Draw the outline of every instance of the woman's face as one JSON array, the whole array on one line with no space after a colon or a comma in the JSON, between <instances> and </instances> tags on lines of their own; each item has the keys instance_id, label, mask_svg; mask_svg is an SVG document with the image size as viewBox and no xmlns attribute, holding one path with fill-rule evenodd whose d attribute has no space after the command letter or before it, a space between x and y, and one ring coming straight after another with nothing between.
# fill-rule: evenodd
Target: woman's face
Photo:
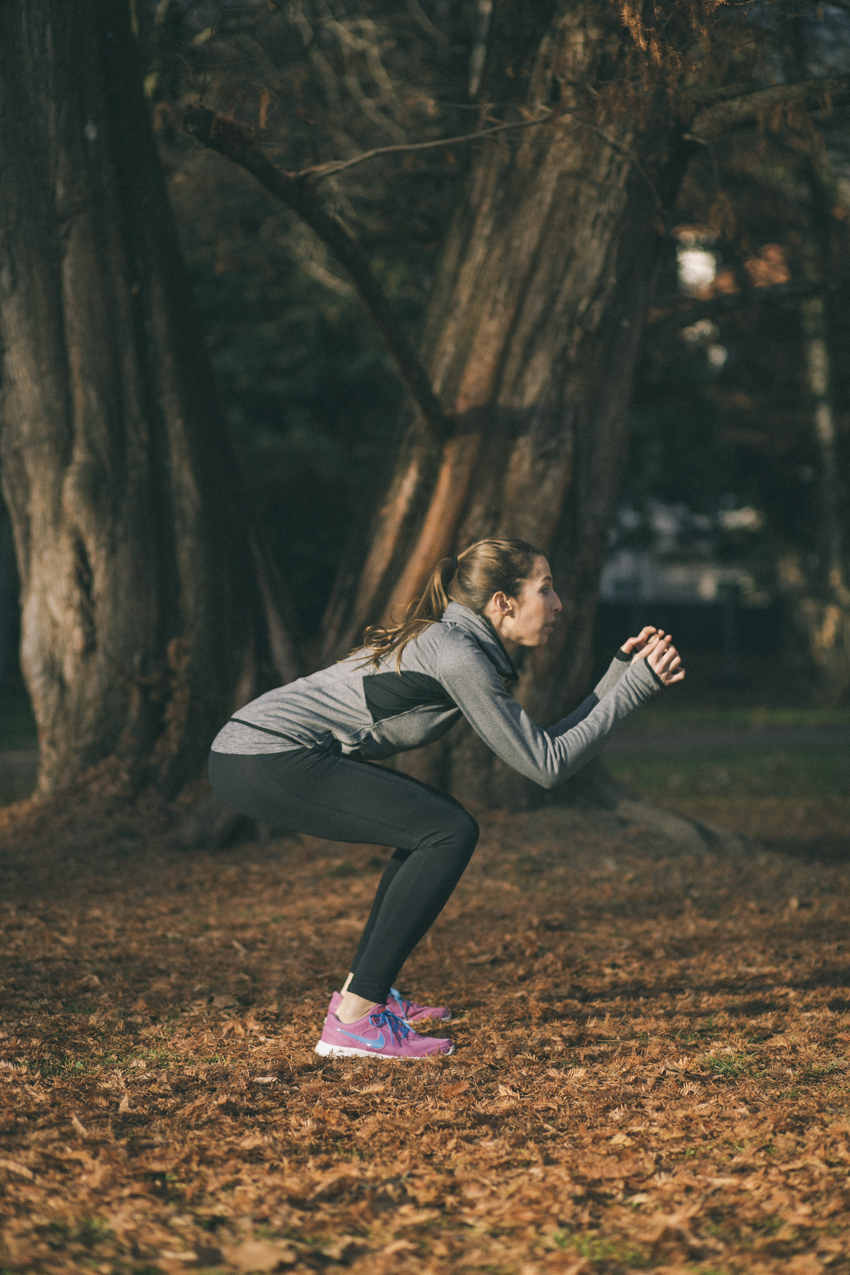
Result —
<instances>
[{"instance_id":1,"label":"woman's face","mask_svg":"<svg viewBox=\"0 0 850 1275\"><path fill-rule=\"evenodd\" d=\"M491 607L495 607L495 613L491 616L500 637L519 646L534 647L544 644L548 639L562 609L562 604L554 589L550 566L544 555L539 555L534 560L530 576L522 580L518 596L506 599L501 595L495 595L488 607L488 615Z\"/></svg>"}]
</instances>

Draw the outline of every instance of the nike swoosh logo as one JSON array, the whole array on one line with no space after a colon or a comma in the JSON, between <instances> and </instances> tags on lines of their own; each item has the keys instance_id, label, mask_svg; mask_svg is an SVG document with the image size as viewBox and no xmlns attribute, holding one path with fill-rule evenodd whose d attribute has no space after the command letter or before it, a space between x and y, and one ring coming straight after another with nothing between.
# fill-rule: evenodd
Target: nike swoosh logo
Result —
<instances>
[{"instance_id":1,"label":"nike swoosh logo","mask_svg":"<svg viewBox=\"0 0 850 1275\"><path fill-rule=\"evenodd\" d=\"M383 1047L385 1043L385 1034L381 1032L378 1039L374 1041L354 1033L349 1032L339 1027L339 1031L343 1034L373 1049L379 1049Z\"/></svg>"}]
</instances>

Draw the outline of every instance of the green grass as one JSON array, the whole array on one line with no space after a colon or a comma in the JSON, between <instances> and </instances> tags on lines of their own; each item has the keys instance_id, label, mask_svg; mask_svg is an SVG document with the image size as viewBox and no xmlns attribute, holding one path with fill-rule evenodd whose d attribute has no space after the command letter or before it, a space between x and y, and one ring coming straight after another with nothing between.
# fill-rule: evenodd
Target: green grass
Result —
<instances>
[{"instance_id":1,"label":"green grass","mask_svg":"<svg viewBox=\"0 0 850 1275\"><path fill-rule=\"evenodd\" d=\"M652 1264L651 1254L626 1239L605 1236L597 1232L580 1233L564 1228L551 1232L547 1238L550 1246L563 1251L571 1251L593 1263L625 1265L632 1269L643 1269Z\"/></svg>"},{"instance_id":2,"label":"green grass","mask_svg":"<svg viewBox=\"0 0 850 1275\"><path fill-rule=\"evenodd\" d=\"M850 709L809 706L772 706L764 703L735 706L696 706L678 697L677 688L672 688L668 697L656 699L639 712L633 714L618 730L631 733L654 733L665 726L678 730L705 727L727 727L742 728L843 726L850 732Z\"/></svg>"},{"instance_id":3,"label":"green grass","mask_svg":"<svg viewBox=\"0 0 850 1275\"><path fill-rule=\"evenodd\" d=\"M166 1069L180 1069L187 1065L186 1056L164 1047L134 1050L119 1054L113 1052L99 1053L91 1047L79 1055L64 1051L45 1051L25 1063L26 1068L43 1079L96 1074L103 1072L109 1073L139 1066ZM206 1065L217 1065L227 1062L226 1056L218 1054L210 1055L198 1054L189 1061Z\"/></svg>"},{"instance_id":4,"label":"green grass","mask_svg":"<svg viewBox=\"0 0 850 1275\"><path fill-rule=\"evenodd\" d=\"M616 735L633 742L629 751L619 755L615 739L605 756L613 776L648 800L664 803L687 797L818 797L850 791L850 766L846 744L835 738L835 727L845 727L850 741L850 711L843 709L752 704L735 707L699 706L687 700L686 691L676 688L624 722ZM3 722L3 747L10 750L34 750L37 746L35 722L24 687L16 684L0 686L0 718ZM833 729L822 741L794 737L794 729L811 731L820 727ZM7 778L8 793L0 792L0 803L26 795L11 777ZM332 870L338 876L356 875L359 870L343 859ZM647 754L634 750L634 742L647 739ZM729 732L728 742L717 738L718 731ZM760 739L759 732L778 732ZM700 733L708 732L703 744L699 739Z\"/></svg>"},{"instance_id":5,"label":"green grass","mask_svg":"<svg viewBox=\"0 0 850 1275\"><path fill-rule=\"evenodd\" d=\"M50 1248L64 1249L68 1243L76 1243L88 1248L93 1248L111 1239L113 1235L112 1229L106 1221L96 1217L83 1217L75 1226L56 1221L49 1222L44 1229Z\"/></svg>"},{"instance_id":6,"label":"green grass","mask_svg":"<svg viewBox=\"0 0 850 1275\"><path fill-rule=\"evenodd\" d=\"M667 801L685 797L817 797L850 792L850 762L847 757L850 740L850 711L833 709L752 706L737 708L696 709L686 704L676 705L671 694L670 703L653 703L624 722L617 734L625 746L620 752L615 737L606 753L606 762L615 777L650 800ZM635 746L646 741L646 752Z\"/></svg>"},{"instance_id":7,"label":"green grass","mask_svg":"<svg viewBox=\"0 0 850 1275\"><path fill-rule=\"evenodd\" d=\"M12 750L37 748L37 736L36 725L27 693L21 684L0 684L0 720L3 724L2 739L2 748Z\"/></svg>"},{"instance_id":8,"label":"green grass","mask_svg":"<svg viewBox=\"0 0 850 1275\"><path fill-rule=\"evenodd\" d=\"M722 1055L708 1055L702 1060L712 1074L718 1077L733 1079L746 1074L750 1074L759 1068L759 1064L757 1060L747 1054L726 1054Z\"/></svg>"},{"instance_id":9,"label":"green grass","mask_svg":"<svg viewBox=\"0 0 850 1275\"><path fill-rule=\"evenodd\" d=\"M813 797L846 793L850 784L850 768L845 757L789 750L784 752L746 753L729 752L720 757L698 753L687 756L655 752L647 757L610 757L608 766L615 777L647 798L670 799L695 796L776 797Z\"/></svg>"}]
</instances>

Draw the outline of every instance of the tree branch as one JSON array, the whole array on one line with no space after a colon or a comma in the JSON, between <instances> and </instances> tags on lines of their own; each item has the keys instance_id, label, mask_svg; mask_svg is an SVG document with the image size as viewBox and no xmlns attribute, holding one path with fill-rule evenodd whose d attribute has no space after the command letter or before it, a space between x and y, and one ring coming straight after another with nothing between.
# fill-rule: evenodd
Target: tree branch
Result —
<instances>
[{"instance_id":1,"label":"tree branch","mask_svg":"<svg viewBox=\"0 0 850 1275\"><path fill-rule=\"evenodd\" d=\"M488 137L509 130L523 129L540 125L560 117L562 112L547 111L544 115L528 120L501 123L487 128L456 136L414 143L399 143L371 149L345 160L334 160L296 171L292 176L297 177L322 177L345 170L377 157L395 153L405 153L435 149Z\"/></svg>"},{"instance_id":2,"label":"tree branch","mask_svg":"<svg viewBox=\"0 0 850 1275\"><path fill-rule=\"evenodd\" d=\"M691 121L686 138L701 143L708 143L737 128L754 123L773 109L787 105L799 104L813 111L829 113L835 106L845 105L850 99L850 75L818 78L785 84L775 85L745 93L738 93L698 108Z\"/></svg>"},{"instance_id":3,"label":"tree branch","mask_svg":"<svg viewBox=\"0 0 850 1275\"><path fill-rule=\"evenodd\" d=\"M295 212L327 246L349 273L361 298L379 329L393 358L400 376L414 400L428 429L438 443L446 441L453 433L453 426L434 393L429 376L413 348L402 333L401 326L357 241L339 217L324 207L304 176L288 174L274 166L254 140L251 132L236 122L218 115L205 107L188 107L183 116L183 129L206 147L216 151L248 171L271 193Z\"/></svg>"}]
</instances>

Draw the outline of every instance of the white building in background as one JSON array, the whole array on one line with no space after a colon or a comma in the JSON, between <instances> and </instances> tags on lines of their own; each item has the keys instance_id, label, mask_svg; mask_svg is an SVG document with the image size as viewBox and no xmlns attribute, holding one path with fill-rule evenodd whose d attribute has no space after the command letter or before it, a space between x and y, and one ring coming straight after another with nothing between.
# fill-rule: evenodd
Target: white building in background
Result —
<instances>
[{"instance_id":1,"label":"white building in background","mask_svg":"<svg viewBox=\"0 0 850 1275\"><path fill-rule=\"evenodd\" d=\"M644 512L621 508L611 540L611 550L601 574L600 598L604 602L657 602L691 604L739 603L746 607L765 607L772 601L748 565L754 555L748 551L747 539L754 549L764 521L762 514L751 506L722 509L710 516L694 512L685 505L651 501ZM703 299L737 292L741 285L729 267L723 267L713 245L717 237L709 227L682 225L675 227L678 282L681 293ZM743 263L753 287L787 282L790 277L782 245L766 242ZM719 373L730 355L720 340L720 328L710 317L701 317L681 330L681 338L687 345L702 350L708 365ZM741 547L738 559L728 551L732 545Z\"/></svg>"},{"instance_id":2,"label":"white building in background","mask_svg":"<svg viewBox=\"0 0 850 1275\"><path fill-rule=\"evenodd\" d=\"M716 560L718 538L724 532L758 532L764 520L757 510L747 507L719 511L715 518L694 513L685 507L651 502L646 516L624 508L618 515L613 547L601 573L600 597L603 602L633 602L712 603L721 601L731 586L745 605L764 606L769 600L752 573L743 563ZM643 531L640 544L635 542L639 528Z\"/></svg>"}]
</instances>

